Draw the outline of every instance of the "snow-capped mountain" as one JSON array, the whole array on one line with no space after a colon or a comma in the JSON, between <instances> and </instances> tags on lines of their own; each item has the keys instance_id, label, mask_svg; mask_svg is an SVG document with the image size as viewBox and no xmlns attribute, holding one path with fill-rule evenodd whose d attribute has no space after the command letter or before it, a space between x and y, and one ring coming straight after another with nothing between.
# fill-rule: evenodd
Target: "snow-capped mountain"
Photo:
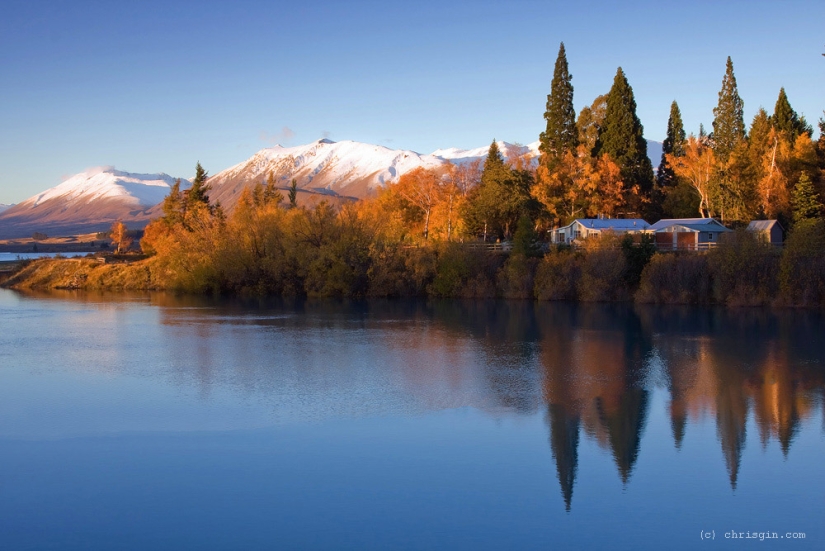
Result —
<instances>
[{"instance_id":1,"label":"snow-capped mountain","mask_svg":"<svg viewBox=\"0 0 825 551\"><path fill-rule=\"evenodd\" d=\"M428 155L406 150L394 150L382 146L350 141L335 142L322 139L306 145L291 147L278 146L261 150L248 159L209 178L210 198L231 210L244 189L264 180L272 173L279 187L286 189L294 178L300 191L299 200L303 203L307 198L327 196L334 201L365 197L375 190L394 183L404 174L419 167L436 169L486 159L490 146L466 150L454 148L437 150ZM0 212L0 237L23 237L38 231L55 235L105 230L119 218L135 229L161 214L159 206L176 179L165 174L132 174L109 167L97 167L73 176L59 185ZM503 142L496 142L504 157L512 161L517 157L525 157L536 163L538 156L538 142L522 145ZM648 152L654 166L658 165L661 154L661 143L648 141ZM190 182L182 180L185 189Z\"/></svg>"},{"instance_id":2,"label":"snow-capped mountain","mask_svg":"<svg viewBox=\"0 0 825 551\"><path fill-rule=\"evenodd\" d=\"M58 185L9 208L0 214L0 232L3 236L16 237L27 235L34 231L47 232L74 232L84 230L104 229L114 221L119 219L140 227L157 214L157 206L168 193L176 178L163 174L134 174L117 170L113 167L96 167L75 175ZM188 186L188 181L183 180L184 187Z\"/></svg>"},{"instance_id":3,"label":"snow-capped mountain","mask_svg":"<svg viewBox=\"0 0 825 551\"><path fill-rule=\"evenodd\" d=\"M469 150L465 150L454 148L436 150L430 155L458 164L462 164L485 159L488 154L490 145ZM535 163L540 155L539 148L540 142L538 141L525 145L513 144L502 141L497 141L498 148L506 159L511 160L515 157L528 157ZM662 143L646 139L648 156L654 168L660 163L662 151Z\"/></svg>"},{"instance_id":4,"label":"snow-capped mountain","mask_svg":"<svg viewBox=\"0 0 825 551\"><path fill-rule=\"evenodd\" d=\"M0 204L0 212L2 212L15 205Z\"/></svg>"},{"instance_id":5,"label":"snow-capped mountain","mask_svg":"<svg viewBox=\"0 0 825 551\"><path fill-rule=\"evenodd\" d=\"M488 156L490 145L468 150L453 148L436 150L431 155L451 162L455 164L461 164L473 162L477 160L483 161ZM502 141L496 141L497 145L502 155L507 159L512 161L517 157L527 157L535 161L539 155L539 142L537 141L527 145L513 144Z\"/></svg>"},{"instance_id":6,"label":"snow-capped mountain","mask_svg":"<svg viewBox=\"0 0 825 551\"><path fill-rule=\"evenodd\" d=\"M271 173L279 186L286 189L294 178L298 188L310 192L360 198L366 196L372 191L397 181L400 176L418 167L437 168L447 165L444 159L405 150L393 150L382 146L350 141L333 142L327 139L321 139L306 145L291 147L277 146L261 150L245 161L216 174L209 179L212 190L209 197L230 207L237 199L244 187L266 180Z\"/></svg>"}]
</instances>

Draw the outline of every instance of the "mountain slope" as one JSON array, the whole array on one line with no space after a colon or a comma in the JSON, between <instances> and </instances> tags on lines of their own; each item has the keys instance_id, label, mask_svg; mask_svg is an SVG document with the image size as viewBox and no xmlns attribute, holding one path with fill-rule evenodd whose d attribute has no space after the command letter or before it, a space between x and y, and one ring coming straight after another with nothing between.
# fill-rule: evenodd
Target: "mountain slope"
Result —
<instances>
[{"instance_id":1,"label":"mountain slope","mask_svg":"<svg viewBox=\"0 0 825 551\"><path fill-rule=\"evenodd\" d=\"M279 146L261 150L248 159L209 178L211 200L231 210L244 189L264 180L271 174L275 177L277 186L286 190L294 178L300 190L299 200L303 205L324 197L335 202L366 197L376 190L396 182L404 174L418 167L438 169L453 165L485 160L490 146L467 150L454 148L438 150L428 155L352 141L335 142L323 139L306 145L286 148ZM54 235L106 230L114 220L121 219L133 228L142 227L147 221L160 215L160 203L167 194L175 179L165 174L132 174L109 167L99 167L77 174L59 185L4 210L0 209L0 238L29 236L36 231ZM538 142L524 145L496 142L504 156L510 159L520 156L529 156L534 164L538 157ZM648 152L654 166L658 165L661 152L661 143L648 141ZM184 179L184 188L190 184Z\"/></svg>"},{"instance_id":2,"label":"mountain slope","mask_svg":"<svg viewBox=\"0 0 825 551\"><path fill-rule=\"evenodd\" d=\"M483 161L488 156L490 145L469 150L465 150L454 148L436 150L431 155L451 162L455 164L463 164L473 162L477 160ZM538 159L539 153L539 142L537 141L527 145L512 144L504 141L496 141L497 145L500 151L505 158L510 160L520 156L529 156L534 162Z\"/></svg>"},{"instance_id":3,"label":"mountain slope","mask_svg":"<svg viewBox=\"0 0 825 551\"><path fill-rule=\"evenodd\" d=\"M361 198L373 191L397 180L403 174L419 167L438 168L446 165L446 161L430 155L422 155L412 151L394 150L381 146L351 141L334 142L322 139L309 144L287 148L279 146L261 150L245 161L218 173L208 180L211 187L210 198L228 206L234 205L244 188L267 179L269 174L273 175L279 188L287 188L294 178L300 190L327 195Z\"/></svg>"},{"instance_id":4,"label":"mountain slope","mask_svg":"<svg viewBox=\"0 0 825 551\"><path fill-rule=\"evenodd\" d=\"M20 237L28 235L35 231L46 233L69 233L83 231L96 231L107 229L113 221L120 219L134 227L141 227L159 211L158 205L168 193L176 178L163 174L134 174L116 170L112 167L97 167L75 175L58 185L7 209L0 214L0 237Z\"/></svg>"}]
</instances>

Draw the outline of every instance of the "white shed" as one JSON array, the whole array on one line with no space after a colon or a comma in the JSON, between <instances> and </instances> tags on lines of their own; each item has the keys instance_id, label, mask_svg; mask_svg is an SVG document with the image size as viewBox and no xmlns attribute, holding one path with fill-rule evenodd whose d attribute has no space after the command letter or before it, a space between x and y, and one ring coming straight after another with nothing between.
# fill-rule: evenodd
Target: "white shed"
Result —
<instances>
[{"instance_id":1,"label":"white shed","mask_svg":"<svg viewBox=\"0 0 825 551\"><path fill-rule=\"evenodd\" d=\"M762 238L769 243L778 246L783 244L784 234L784 230L777 220L754 220L749 223L747 230L757 233Z\"/></svg>"}]
</instances>

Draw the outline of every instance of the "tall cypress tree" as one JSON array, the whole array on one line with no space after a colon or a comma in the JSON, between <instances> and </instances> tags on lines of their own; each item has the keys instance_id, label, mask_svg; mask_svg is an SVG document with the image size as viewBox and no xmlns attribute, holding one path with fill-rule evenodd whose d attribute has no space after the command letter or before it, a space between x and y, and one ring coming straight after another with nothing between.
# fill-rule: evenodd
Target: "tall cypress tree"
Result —
<instances>
[{"instance_id":1,"label":"tall cypress tree","mask_svg":"<svg viewBox=\"0 0 825 551\"><path fill-rule=\"evenodd\" d=\"M576 115L573 103L573 95L572 76L569 72L565 49L562 41L555 65L554 74L551 84L551 92L547 97L546 110L544 116L547 124L546 129L540 136L540 150L546 158L548 163L560 158L567 151L575 150L578 143L578 133L576 125Z\"/></svg>"},{"instance_id":2,"label":"tall cypress tree","mask_svg":"<svg viewBox=\"0 0 825 551\"><path fill-rule=\"evenodd\" d=\"M671 106L670 115L668 120L667 133L666 137L663 143L661 161L657 171L657 184L661 187L676 185L676 177L672 169L666 161L666 155L669 154L679 157L684 155L684 146L686 139L686 134L677 102L674 100Z\"/></svg>"},{"instance_id":3,"label":"tall cypress tree","mask_svg":"<svg viewBox=\"0 0 825 551\"><path fill-rule=\"evenodd\" d=\"M621 169L621 175L627 191L638 185L641 197L631 201L630 207L635 209L637 213L641 211L641 199L649 196L653 186L653 176L652 165L647 155L647 143L643 136L643 127L636 113L636 104L632 89L619 66L607 99L607 107L604 122L599 134L595 150L596 155L608 154Z\"/></svg>"},{"instance_id":4,"label":"tall cypress tree","mask_svg":"<svg viewBox=\"0 0 825 551\"><path fill-rule=\"evenodd\" d=\"M739 95L731 58L727 57L726 70L722 83L722 87L719 93L717 106L714 110L713 135L714 151L719 159L724 162L728 160L730 154L738 143L745 138L745 125L743 115L743 101Z\"/></svg>"}]
</instances>

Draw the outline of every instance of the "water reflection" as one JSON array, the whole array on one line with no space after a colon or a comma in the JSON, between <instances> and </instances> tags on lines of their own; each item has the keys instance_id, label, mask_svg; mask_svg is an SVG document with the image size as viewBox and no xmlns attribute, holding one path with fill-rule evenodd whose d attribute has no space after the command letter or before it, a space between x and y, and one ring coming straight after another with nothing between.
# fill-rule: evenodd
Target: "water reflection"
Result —
<instances>
[{"instance_id":1,"label":"water reflection","mask_svg":"<svg viewBox=\"0 0 825 551\"><path fill-rule=\"evenodd\" d=\"M158 316L163 364L158 373L180 385L193 385L206 400L216 388L232 388L270 402L276 415L306 418L327 416L405 413L470 406L494 415L544 415L549 433L548 439L565 508L572 509L583 440L592 441L609 453L623 486L631 483L650 416L667 414L674 447L680 450L692 426L712 420L731 488L736 490L747 439L747 423L752 420L763 448L776 440L787 458L803 423L822 409L825 374L822 314L815 312L634 307L626 305L533 304L528 302L392 301L339 302L329 301L223 301L153 294L130 296L126 303L148 308ZM73 304L111 307L111 297L65 293L44 300L66 299ZM654 391L668 393L667 412L651 412Z\"/></svg>"}]
</instances>

